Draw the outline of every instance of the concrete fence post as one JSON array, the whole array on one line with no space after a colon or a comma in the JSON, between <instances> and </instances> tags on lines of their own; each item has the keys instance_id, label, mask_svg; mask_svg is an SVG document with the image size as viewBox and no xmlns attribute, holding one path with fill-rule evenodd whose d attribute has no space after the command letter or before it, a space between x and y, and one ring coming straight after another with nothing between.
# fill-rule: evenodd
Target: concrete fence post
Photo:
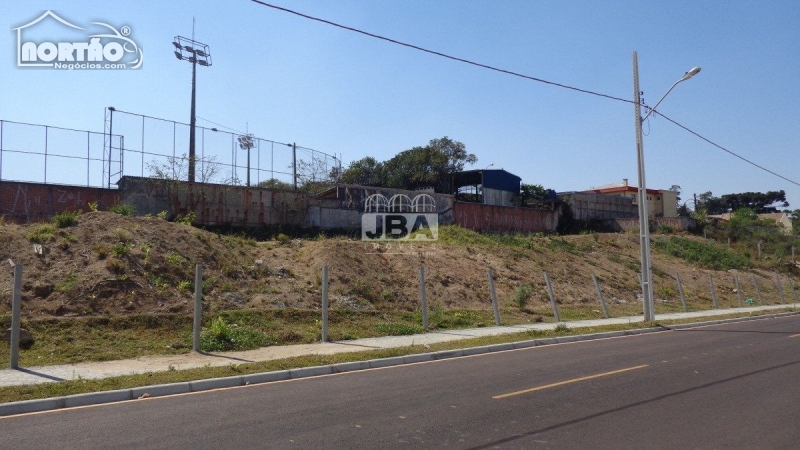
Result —
<instances>
[{"instance_id":1,"label":"concrete fence post","mask_svg":"<svg viewBox=\"0 0 800 450\"><path fill-rule=\"evenodd\" d=\"M604 317L604 318L608 319L609 315L607 307L597 278L595 273L593 271L592 276L593 282L595 286L598 296L601 307Z\"/></svg>"},{"instance_id":2,"label":"concrete fence post","mask_svg":"<svg viewBox=\"0 0 800 450\"><path fill-rule=\"evenodd\" d=\"M776 274L776 286L779 293L780 299L780 303L783 304L785 303L784 293L779 273L777 276Z\"/></svg>"},{"instance_id":3,"label":"concrete fence post","mask_svg":"<svg viewBox=\"0 0 800 450\"><path fill-rule=\"evenodd\" d=\"M495 287L494 283L492 270L488 268L488 279L492 305L495 321L496 326L500 326L501 324L498 304Z\"/></svg>"},{"instance_id":4,"label":"concrete fence post","mask_svg":"<svg viewBox=\"0 0 800 450\"><path fill-rule=\"evenodd\" d=\"M20 264L15 264L13 271L14 278L13 283L12 306L12 314L10 344L10 367L13 369L19 369L19 362L18 364L19 357L20 336L21 320L21 293L23 266Z\"/></svg>"},{"instance_id":5,"label":"concrete fence post","mask_svg":"<svg viewBox=\"0 0 800 450\"><path fill-rule=\"evenodd\" d=\"M321 301L322 311L322 327L321 342L328 342L328 266L323 264L322 271L322 297Z\"/></svg>"},{"instance_id":6,"label":"concrete fence post","mask_svg":"<svg viewBox=\"0 0 800 450\"><path fill-rule=\"evenodd\" d=\"M741 307L743 307L743 298L740 286L738 274L735 274L734 279L740 308Z\"/></svg>"},{"instance_id":7,"label":"concrete fence post","mask_svg":"<svg viewBox=\"0 0 800 450\"><path fill-rule=\"evenodd\" d=\"M717 299L716 290L713 282L713 278L711 274L708 275L708 276L712 298L712 305L713 309L718 309L718 303Z\"/></svg>"},{"instance_id":8,"label":"concrete fence post","mask_svg":"<svg viewBox=\"0 0 800 450\"><path fill-rule=\"evenodd\" d=\"M759 286L756 278L754 274L750 274L752 275L752 279L754 284L758 300L760 305L763 305L763 301L761 295Z\"/></svg>"},{"instance_id":9,"label":"concrete fence post","mask_svg":"<svg viewBox=\"0 0 800 450\"><path fill-rule=\"evenodd\" d=\"M559 312L551 284L549 276L546 271L544 274L545 279L552 308L554 313L554 317L556 322L561 322Z\"/></svg>"},{"instance_id":10,"label":"concrete fence post","mask_svg":"<svg viewBox=\"0 0 800 450\"><path fill-rule=\"evenodd\" d=\"M800 299L798 299L798 296L796 288L791 278L789 278L789 281L790 287L792 291L794 300L796 302L800 301Z\"/></svg>"},{"instance_id":11,"label":"concrete fence post","mask_svg":"<svg viewBox=\"0 0 800 450\"><path fill-rule=\"evenodd\" d=\"M428 308L426 295L425 282L425 269L424 265L419 265L419 288L421 304L422 314L422 323L424 331L428 331L429 326L428 321Z\"/></svg>"},{"instance_id":12,"label":"concrete fence post","mask_svg":"<svg viewBox=\"0 0 800 450\"><path fill-rule=\"evenodd\" d=\"M677 284L679 294L683 309L684 312L688 312L687 302L686 304L685 296L681 281L678 273L676 273L675 277Z\"/></svg>"},{"instance_id":13,"label":"concrete fence post","mask_svg":"<svg viewBox=\"0 0 800 450\"><path fill-rule=\"evenodd\" d=\"M203 273L203 266L199 264L196 264L195 269L194 294L194 306L193 329L193 351L198 352L200 351L200 341L202 322L202 295Z\"/></svg>"},{"instance_id":14,"label":"concrete fence post","mask_svg":"<svg viewBox=\"0 0 800 450\"><path fill-rule=\"evenodd\" d=\"M796 303L800 301L797 297L797 288L794 284L794 282L790 276L789 278L789 287L792 291L792 297L794 297L795 304Z\"/></svg>"}]
</instances>

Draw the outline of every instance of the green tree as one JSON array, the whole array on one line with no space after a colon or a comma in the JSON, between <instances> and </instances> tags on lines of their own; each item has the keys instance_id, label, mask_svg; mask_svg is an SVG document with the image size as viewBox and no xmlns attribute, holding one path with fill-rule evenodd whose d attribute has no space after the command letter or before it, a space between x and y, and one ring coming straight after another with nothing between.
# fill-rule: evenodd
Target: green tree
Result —
<instances>
[{"instance_id":1,"label":"green tree","mask_svg":"<svg viewBox=\"0 0 800 450\"><path fill-rule=\"evenodd\" d=\"M520 191L520 203L523 207L530 202L541 201L546 198L548 193L548 189L545 189L542 185L538 184L530 184L522 183Z\"/></svg>"},{"instance_id":2,"label":"green tree","mask_svg":"<svg viewBox=\"0 0 800 450\"><path fill-rule=\"evenodd\" d=\"M465 164L473 164L478 161L475 155L467 152L463 143L451 139L446 136L440 139L433 139L424 147L416 147L402 152L384 163L384 172L386 176L386 187L402 189L413 189L432 186L436 192L448 193L452 191L450 176L455 173L463 171Z\"/></svg>"},{"instance_id":3,"label":"green tree","mask_svg":"<svg viewBox=\"0 0 800 450\"><path fill-rule=\"evenodd\" d=\"M778 212L780 208L788 208L789 204L786 200L785 191L782 190L778 191L769 191L765 193L757 192L751 192L727 194L717 198L710 191L697 196L698 200L697 210L702 209L705 213L711 215L722 214L736 211L742 208L747 208L753 210L756 214Z\"/></svg>"},{"instance_id":4,"label":"green tree","mask_svg":"<svg viewBox=\"0 0 800 450\"><path fill-rule=\"evenodd\" d=\"M778 191L769 191L765 193L757 192L750 192L722 195L721 200L729 211L735 211L741 208L748 208L754 210L757 214L778 212L778 208L788 208L789 204L786 200L786 195L784 190Z\"/></svg>"},{"instance_id":5,"label":"green tree","mask_svg":"<svg viewBox=\"0 0 800 450\"><path fill-rule=\"evenodd\" d=\"M341 180L343 183L367 186L373 186L382 187L386 185L386 180L384 168L384 163L378 161L373 157L366 157L360 160L351 162L347 169L341 175Z\"/></svg>"}]
</instances>

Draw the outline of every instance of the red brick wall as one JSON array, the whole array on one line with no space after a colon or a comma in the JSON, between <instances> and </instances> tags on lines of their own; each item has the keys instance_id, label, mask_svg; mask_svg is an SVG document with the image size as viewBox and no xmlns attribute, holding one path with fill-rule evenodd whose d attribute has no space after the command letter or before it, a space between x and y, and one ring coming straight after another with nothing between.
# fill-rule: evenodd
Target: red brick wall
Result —
<instances>
[{"instance_id":1,"label":"red brick wall","mask_svg":"<svg viewBox=\"0 0 800 450\"><path fill-rule=\"evenodd\" d=\"M463 227L479 231L508 232L552 232L556 230L558 223L558 211L539 210L535 209L477 204L479 203L454 202L453 209L454 222Z\"/></svg>"},{"instance_id":2,"label":"red brick wall","mask_svg":"<svg viewBox=\"0 0 800 450\"><path fill-rule=\"evenodd\" d=\"M29 222L46 221L55 214L62 212L79 210L89 212L89 202L97 202L99 209L105 209L119 202L119 190L113 189L33 183L7 181L0 181L0 216L4 216L5 220L24 223Z\"/></svg>"}]
</instances>

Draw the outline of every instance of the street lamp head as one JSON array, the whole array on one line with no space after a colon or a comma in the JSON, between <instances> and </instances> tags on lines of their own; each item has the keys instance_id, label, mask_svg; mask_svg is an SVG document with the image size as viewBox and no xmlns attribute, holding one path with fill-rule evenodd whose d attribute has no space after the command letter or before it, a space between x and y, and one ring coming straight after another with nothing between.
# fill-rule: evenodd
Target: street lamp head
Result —
<instances>
[{"instance_id":1,"label":"street lamp head","mask_svg":"<svg viewBox=\"0 0 800 450\"><path fill-rule=\"evenodd\" d=\"M693 67L690 71L686 72L684 76L681 78L681 82L689 79L701 71L701 67Z\"/></svg>"}]
</instances>

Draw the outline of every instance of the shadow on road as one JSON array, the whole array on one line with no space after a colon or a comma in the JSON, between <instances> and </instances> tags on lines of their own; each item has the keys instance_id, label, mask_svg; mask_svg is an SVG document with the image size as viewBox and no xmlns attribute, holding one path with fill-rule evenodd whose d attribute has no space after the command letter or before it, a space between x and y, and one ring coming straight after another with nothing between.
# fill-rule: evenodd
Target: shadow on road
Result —
<instances>
[{"instance_id":1,"label":"shadow on road","mask_svg":"<svg viewBox=\"0 0 800 450\"><path fill-rule=\"evenodd\" d=\"M672 397L686 394L703 389L767 372L800 364L800 361L795 361L727 378L690 388L656 397L638 402L589 415L584 417L535 430L522 434L518 434L483 445L470 448L477 449L492 448L496 446L509 443L522 438L534 436L538 434L555 430L564 427L577 424L622 411L632 408L649 404Z\"/></svg>"}]
</instances>

